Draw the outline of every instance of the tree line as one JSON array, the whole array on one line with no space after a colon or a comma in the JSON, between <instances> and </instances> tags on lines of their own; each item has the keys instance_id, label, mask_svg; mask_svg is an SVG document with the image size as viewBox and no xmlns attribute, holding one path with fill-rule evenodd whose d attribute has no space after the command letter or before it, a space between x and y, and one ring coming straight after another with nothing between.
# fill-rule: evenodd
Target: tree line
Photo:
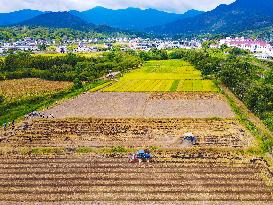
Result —
<instances>
[{"instance_id":1,"label":"tree line","mask_svg":"<svg viewBox=\"0 0 273 205\"><path fill-rule=\"evenodd\" d=\"M7 56L2 60L0 60L0 80L11 79L15 79L33 77L49 80L68 81L72 81L77 78L82 81L92 81L105 75L111 71L119 71L124 72L130 69L137 67L141 64L141 60L139 57L132 55L128 53L114 51L112 52L106 52L100 57L85 57L77 55L71 53L64 56L34 56L28 53L23 52L11 54Z\"/></svg>"},{"instance_id":2,"label":"tree line","mask_svg":"<svg viewBox=\"0 0 273 205\"><path fill-rule=\"evenodd\" d=\"M182 59L187 61L191 63L198 69L202 71L203 75L216 79L225 84L237 97L243 101L246 106L263 120L272 131L273 129L273 66L269 69L263 69L251 63L249 59L240 56L240 53L235 52L228 55L226 59L221 58L212 56L205 50L182 50L180 49L170 53L169 58L174 59Z\"/></svg>"}]
</instances>

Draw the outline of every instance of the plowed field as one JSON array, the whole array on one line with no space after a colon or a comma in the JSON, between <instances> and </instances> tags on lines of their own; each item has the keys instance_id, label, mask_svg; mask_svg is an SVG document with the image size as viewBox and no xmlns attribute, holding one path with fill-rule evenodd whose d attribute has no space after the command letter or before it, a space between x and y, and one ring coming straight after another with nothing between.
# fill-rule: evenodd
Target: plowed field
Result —
<instances>
[{"instance_id":1,"label":"plowed field","mask_svg":"<svg viewBox=\"0 0 273 205\"><path fill-rule=\"evenodd\" d=\"M114 204L127 202L160 203L171 204L179 202L190 202L223 201L227 204L243 201L253 202L258 201L262 204L273 204L272 187L268 186L264 183L259 175L262 169L260 165L251 163L246 161L226 162L214 162L177 159L173 160L164 160L160 158L156 158L153 163L147 164L130 164L123 158L72 157L74 158L7 158L0 160L0 201L11 204L15 202L23 202L26 204L33 202L46 202L50 203L63 201L77 204L81 202L97 203L110 203Z\"/></svg>"},{"instance_id":2,"label":"plowed field","mask_svg":"<svg viewBox=\"0 0 273 205\"><path fill-rule=\"evenodd\" d=\"M53 114L57 118L67 118L76 117L78 118L83 117L120 118L137 118L141 117L156 118L167 118L171 117L176 118L208 118L213 117L226 118L235 117L230 107L220 94L206 94L178 93L170 95L164 94L132 93L104 93L98 92L96 93L86 93L72 100L63 103L44 112L47 115Z\"/></svg>"}]
</instances>

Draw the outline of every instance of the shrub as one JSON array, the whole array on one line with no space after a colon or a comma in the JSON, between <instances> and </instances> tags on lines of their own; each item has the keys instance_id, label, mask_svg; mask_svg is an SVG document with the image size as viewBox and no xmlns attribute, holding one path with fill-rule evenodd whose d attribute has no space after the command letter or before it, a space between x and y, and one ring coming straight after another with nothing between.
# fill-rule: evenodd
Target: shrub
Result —
<instances>
[{"instance_id":1,"label":"shrub","mask_svg":"<svg viewBox=\"0 0 273 205\"><path fill-rule=\"evenodd\" d=\"M74 85L72 86L76 89L78 89L83 87L83 85L79 78L75 78L73 82Z\"/></svg>"}]
</instances>

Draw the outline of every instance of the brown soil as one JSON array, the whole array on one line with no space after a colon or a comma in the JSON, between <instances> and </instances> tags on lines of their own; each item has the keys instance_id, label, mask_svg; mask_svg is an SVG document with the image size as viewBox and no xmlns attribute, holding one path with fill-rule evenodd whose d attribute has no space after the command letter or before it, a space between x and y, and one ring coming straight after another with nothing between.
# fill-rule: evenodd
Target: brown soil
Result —
<instances>
[{"instance_id":1,"label":"brown soil","mask_svg":"<svg viewBox=\"0 0 273 205\"><path fill-rule=\"evenodd\" d=\"M181 137L185 132L192 132L197 138L197 146L206 147L246 147L254 145L252 136L234 119L157 119L130 119L118 118L112 119L91 118L89 119L83 118L81 119L45 120L38 120L33 122L26 131L17 132L7 140L1 143L1 146L7 145L18 146L58 146L73 147L84 146L101 147L124 146L129 147L158 146L168 148L179 148L183 147Z\"/></svg>"},{"instance_id":2,"label":"brown soil","mask_svg":"<svg viewBox=\"0 0 273 205\"><path fill-rule=\"evenodd\" d=\"M220 95L212 94L182 94L162 94L134 93L102 93L98 92L96 93L88 93L81 95L74 99L45 111L46 115L54 114L55 118L84 117L113 118L138 118L142 117L155 118L166 118L170 117L177 118L209 118L211 117L228 118L234 117L234 114L228 104L224 101Z\"/></svg>"},{"instance_id":3,"label":"brown soil","mask_svg":"<svg viewBox=\"0 0 273 205\"><path fill-rule=\"evenodd\" d=\"M83 203L102 204L106 203L117 204L128 202L141 202L145 204L157 203L171 204L181 202L193 201L198 202L211 201L207 204L223 201L227 204L244 201L248 201L250 205L259 202L262 204L272 204L272 187L265 185L260 176L262 169L258 164L252 163L248 160L230 160L227 164L227 158L224 161L216 160L212 163L204 159L197 160L156 158L150 163L137 164L128 163L127 158L104 158L93 156L79 156L81 157L47 158L34 158L30 157L14 158L0 158L0 201L12 204L18 202L29 204L34 202L63 203L79 204Z\"/></svg>"}]
</instances>

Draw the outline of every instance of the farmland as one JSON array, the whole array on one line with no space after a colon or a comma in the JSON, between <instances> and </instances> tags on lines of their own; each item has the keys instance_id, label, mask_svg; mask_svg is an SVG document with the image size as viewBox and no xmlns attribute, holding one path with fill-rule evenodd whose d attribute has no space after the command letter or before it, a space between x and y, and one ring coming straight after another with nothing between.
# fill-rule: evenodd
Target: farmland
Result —
<instances>
[{"instance_id":1,"label":"farmland","mask_svg":"<svg viewBox=\"0 0 273 205\"><path fill-rule=\"evenodd\" d=\"M86 93L49 109L44 112L48 115L52 114L57 118L61 119L74 117L81 118L88 118L92 117L99 118L110 118L114 117L119 118L140 118L144 117L153 118L211 118L215 117L222 118L232 118L234 115L228 104L221 95L210 93L206 95L206 99L202 99L203 94L199 93L198 95L193 96L189 93L172 95L155 95L148 93L140 93L126 92L120 93L110 92L112 93L104 92L98 92L94 93Z\"/></svg>"},{"instance_id":2,"label":"farmland","mask_svg":"<svg viewBox=\"0 0 273 205\"><path fill-rule=\"evenodd\" d=\"M7 80L0 81L0 96L3 97L3 102L0 103L0 122L1 124L13 121L35 110L47 107L59 100L62 100L79 94L87 90L93 89L98 86L100 86L106 82L104 81L98 81L93 83L89 83L85 84L83 88L77 89L73 87L73 83L69 82L59 81L52 81L44 80L36 78L26 78L22 79Z\"/></svg>"},{"instance_id":3,"label":"farmland","mask_svg":"<svg viewBox=\"0 0 273 205\"><path fill-rule=\"evenodd\" d=\"M185 133L191 130L198 138L196 147L207 148L247 148L256 146L254 139L251 135L237 120L233 119L182 119L174 118L170 119L166 118L155 119L151 118L141 118L137 119L131 118L124 118L120 119L114 118L93 118L85 119L81 118L67 119L59 119L41 120L33 121L28 131L16 131L13 136L6 141L2 141L2 146L11 144L16 147L20 146L35 147L68 147L72 148L81 147L112 147L119 146L135 148L146 146L156 146L162 148L184 148L181 142L181 133Z\"/></svg>"},{"instance_id":4,"label":"farmland","mask_svg":"<svg viewBox=\"0 0 273 205\"><path fill-rule=\"evenodd\" d=\"M197 70L191 65L185 61L177 60L168 60L166 61L150 61L146 63L141 68L125 74L118 82L109 87L103 90L106 92L170 92L168 91L177 92L216 92L219 90L217 88L211 80L206 80L202 79L201 72Z\"/></svg>"},{"instance_id":5,"label":"farmland","mask_svg":"<svg viewBox=\"0 0 273 205\"><path fill-rule=\"evenodd\" d=\"M66 99L67 95L62 96L63 101L55 104L54 97L51 107L43 106L40 112L47 116L55 117L27 119L16 125L14 129L8 128L0 138L0 200L4 203L22 202L26 203L69 204L179 204L183 203L188 204L228 204L271 204L273 200L272 164L265 154L261 137L252 129L251 124L246 124L247 118L241 114L221 86L216 86L212 80L204 79L201 72L183 60L147 61L143 66L126 73L117 81L100 81L75 91L69 91L70 99ZM140 149L149 149L153 157L150 163L128 163L128 155ZM69 89L70 84L58 82L60 87L53 84L38 89L34 88L36 92L21 86L23 95L39 95L45 87L50 93L51 86L58 91L65 88ZM191 132L196 138L196 145L185 144L183 134ZM13 91L14 95L6 94L10 98L23 98Z\"/></svg>"},{"instance_id":6,"label":"farmland","mask_svg":"<svg viewBox=\"0 0 273 205\"><path fill-rule=\"evenodd\" d=\"M69 89L72 87L72 83L68 82L54 81L48 81L35 78L27 78L23 79L19 79L11 80L0 81L0 94L4 96L7 101L17 100L23 98L33 97L39 95L45 95L60 91Z\"/></svg>"},{"instance_id":7,"label":"farmland","mask_svg":"<svg viewBox=\"0 0 273 205\"><path fill-rule=\"evenodd\" d=\"M271 200L272 189L264 184L260 175L263 171L263 165L258 163L252 164L249 160L243 159L231 160L231 164L225 161L220 159L212 161L208 159L198 160L188 159L170 159L158 158L151 165L145 164L141 166L137 164L131 164L123 157L115 158L111 157L99 158L95 155L86 157L82 156L76 157L51 157L45 158L39 157L9 158L1 158L0 171L0 200L4 203L13 203L16 201L21 201L25 203L36 203L37 201L49 204L120 204L179 204L183 203L192 204L204 204L204 201L211 201L215 204L270 204Z\"/></svg>"}]
</instances>

